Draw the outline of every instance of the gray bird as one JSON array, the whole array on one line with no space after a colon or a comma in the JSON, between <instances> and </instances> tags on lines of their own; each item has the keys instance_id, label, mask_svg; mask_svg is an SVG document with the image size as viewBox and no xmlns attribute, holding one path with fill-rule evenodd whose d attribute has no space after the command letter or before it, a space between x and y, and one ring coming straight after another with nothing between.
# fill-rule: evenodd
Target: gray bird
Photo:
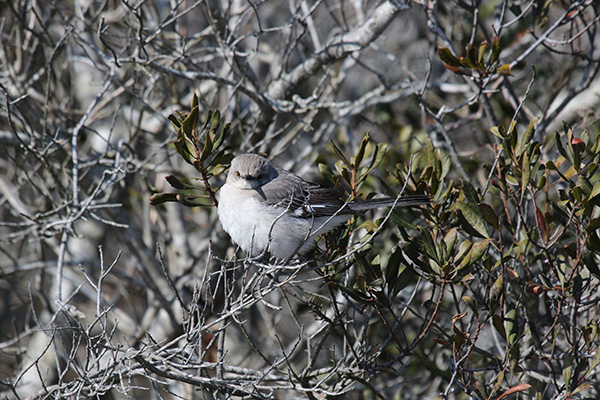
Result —
<instances>
[{"instance_id":1,"label":"gray bird","mask_svg":"<svg viewBox=\"0 0 600 400\"><path fill-rule=\"evenodd\" d=\"M429 196L419 195L406 196L398 199L390 197L378 198L362 201L344 201L338 194L336 190L308 182L291 172L274 166L265 158L256 154L244 154L233 158L226 182L221 189L218 210L219 219L224 229L238 246L249 255L254 257L267 252L278 259L287 260L297 254L304 254L314 246L316 237L344 223L352 216L369 209L392 206L416 206L426 204L430 201Z\"/></svg>"}]
</instances>

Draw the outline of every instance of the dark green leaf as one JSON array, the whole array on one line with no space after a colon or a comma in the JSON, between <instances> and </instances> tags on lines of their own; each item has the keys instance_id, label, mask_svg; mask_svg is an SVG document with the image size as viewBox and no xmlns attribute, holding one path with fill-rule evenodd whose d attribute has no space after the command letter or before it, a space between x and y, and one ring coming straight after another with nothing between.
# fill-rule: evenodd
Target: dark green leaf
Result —
<instances>
[{"instance_id":1,"label":"dark green leaf","mask_svg":"<svg viewBox=\"0 0 600 400\"><path fill-rule=\"evenodd\" d=\"M356 302L364 304L369 303L371 299L368 296L361 292L357 290L351 289L339 284L331 282L330 284L332 284L342 292L350 297L356 301Z\"/></svg>"},{"instance_id":2,"label":"dark green leaf","mask_svg":"<svg viewBox=\"0 0 600 400\"><path fill-rule=\"evenodd\" d=\"M494 210L491 206L487 204L482 202L477 205L483 219L496 230L499 230L499 220Z\"/></svg>"},{"instance_id":3,"label":"dark green leaf","mask_svg":"<svg viewBox=\"0 0 600 400\"><path fill-rule=\"evenodd\" d=\"M439 266L440 264L439 256L436 249L436 245L428 229L427 228L419 227L420 232L421 231L423 243L425 248L426 253L428 254L431 259L435 261Z\"/></svg>"},{"instance_id":4,"label":"dark green leaf","mask_svg":"<svg viewBox=\"0 0 600 400\"><path fill-rule=\"evenodd\" d=\"M463 66L472 68L479 69L480 66L478 62L477 49L470 43L469 43L466 50L467 54L466 58L461 59L461 63ZM468 59L468 64L467 62Z\"/></svg>"},{"instance_id":5,"label":"dark green leaf","mask_svg":"<svg viewBox=\"0 0 600 400\"><path fill-rule=\"evenodd\" d=\"M524 197L527 192L527 188L529 184L530 178L531 167L530 166L530 161L528 152L524 152L522 156L521 177L521 192L520 201L522 201Z\"/></svg>"},{"instance_id":6,"label":"dark green leaf","mask_svg":"<svg viewBox=\"0 0 600 400\"><path fill-rule=\"evenodd\" d=\"M214 140L215 136L213 131L211 130L207 130L205 134L205 139L204 144L200 158L199 162L203 163L208 157L213 150Z\"/></svg>"},{"instance_id":7,"label":"dark green leaf","mask_svg":"<svg viewBox=\"0 0 600 400\"><path fill-rule=\"evenodd\" d=\"M150 204L154 206L167 202L177 202L177 193L156 193L150 197Z\"/></svg>"},{"instance_id":8,"label":"dark green leaf","mask_svg":"<svg viewBox=\"0 0 600 400\"><path fill-rule=\"evenodd\" d=\"M557 132L555 132L555 142L560 155L562 155L564 158L569 160L570 161L571 161L565 149L562 144L561 137L560 139L560 134Z\"/></svg>"},{"instance_id":9,"label":"dark green leaf","mask_svg":"<svg viewBox=\"0 0 600 400\"><path fill-rule=\"evenodd\" d=\"M183 182L176 177L172 175L170 175L164 178L167 180L167 181L173 188L181 190L194 189L196 189L196 187L184 182Z\"/></svg>"},{"instance_id":10,"label":"dark green leaf","mask_svg":"<svg viewBox=\"0 0 600 400\"><path fill-rule=\"evenodd\" d=\"M455 67L459 67L462 65L461 64L458 58L453 55L449 48L445 47L438 47L438 54L440 58L447 66Z\"/></svg>"},{"instance_id":11,"label":"dark green leaf","mask_svg":"<svg viewBox=\"0 0 600 400\"><path fill-rule=\"evenodd\" d=\"M368 169L365 174L366 175L368 174L380 164L384 157L387 151L387 149L389 145L386 143L380 143L375 146L373 155Z\"/></svg>"},{"instance_id":12,"label":"dark green leaf","mask_svg":"<svg viewBox=\"0 0 600 400\"><path fill-rule=\"evenodd\" d=\"M491 64L495 63L498 59L501 51L502 50L501 45L500 38L499 40L498 36L494 35L492 39L491 48L491 53L490 64Z\"/></svg>"},{"instance_id":13,"label":"dark green leaf","mask_svg":"<svg viewBox=\"0 0 600 400\"><path fill-rule=\"evenodd\" d=\"M393 297L395 297L400 291L406 287L414 280L415 272L411 266L405 265L400 271L400 273L397 278L393 286Z\"/></svg>"},{"instance_id":14,"label":"dark green leaf","mask_svg":"<svg viewBox=\"0 0 600 400\"><path fill-rule=\"evenodd\" d=\"M505 341L506 339L506 332L504 324L501 317L498 315L493 315L492 317L492 321L493 325L496 329L496 330Z\"/></svg>"},{"instance_id":15,"label":"dark green leaf","mask_svg":"<svg viewBox=\"0 0 600 400\"><path fill-rule=\"evenodd\" d=\"M168 118L170 121L173 127L177 130L180 128L182 123L182 119L173 113L168 116Z\"/></svg>"},{"instance_id":16,"label":"dark green leaf","mask_svg":"<svg viewBox=\"0 0 600 400\"><path fill-rule=\"evenodd\" d=\"M519 143L518 147L517 156L520 157L523 153L523 152L527 150L531 143L531 140L535 132L535 126L540 118L538 117L531 118L527 128L522 137Z\"/></svg>"},{"instance_id":17,"label":"dark green leaf","mask_svg":"<svg viewBox=\"0 0 600 400\"><path fill-rule=\"evenodd\" d=\"M217 109L211 114L210 119L210 132L211 130L214 134L215 133L219 130L221 123L221 115L219 110Z\"/></svg>"},{"instance_id":18,"label":"dark green leaf","mask_svg":"<svg viewBox=\"0 0 600 400\"><path fill-rule=\"evenodd\" d=\"M367 151L368 153L367 148L370 143L370 138L368 132L363 138L359 146L356 156L352 159L354 167L358 169L361 165L363 161L365 156L368 156Z\"/></svg>"},{"instance_id":19,"label":"dark green leaf","mask_svg":"<svg viewBox=\"0 0 600 400\"><path fill-rule=\"evenodd\" d=\"M462 190L465 196L469 203L473 205L477 205L480 201L479 195L477 191L469 181L465 180L462 181Z\"/></svg>"},{"instance_id":20,"label":"dark green leaf","mask_svg":"<svg viewBox=\"0 0 600 400\"><path fill-rule=\"evenodd\" d=\"M214 142L214 148L217 149L220 147L226 137L231 125L231 123L227 123L224 127L218 134Z\"/></svg>"},{"instance_id":21,"label":"dark green leaf","mask_svg":"<svg viewBox=\"0 0 600 400\"><path fill-rule=\"evenodd\" d=\"M330 140L329 142L331 145L338 158L342 161L347 168L351 168L351 164L350 163L344 155L342 151L338 148L334 142ZM337 162L336 165L337 167Z\"/></svg>"},{"instance_id":22,"label":"dark green leaf","mask_svg":"<svg viewBox=\"0 0 600 400\"><path fill-rule=\"evenodd\" d=\"M570 389L572 384L571 380L573 373L574 361L574 357L570 352L566 352L563 357L562 364L563 368L562 373L565 384L568 390Z\"/></svg>"},{"instance_id":23,"label":"dark green leaf","mask_svg":"<svg viewBox=\"0 0 600 400\"><path fill-rule=\"evenodd\" d=\"M194 107L184 121L181 128L185 137L189 138L189 139L193 144L196 138L195 133L199 117L199 107Z\"/></svg>"}]
</instances>

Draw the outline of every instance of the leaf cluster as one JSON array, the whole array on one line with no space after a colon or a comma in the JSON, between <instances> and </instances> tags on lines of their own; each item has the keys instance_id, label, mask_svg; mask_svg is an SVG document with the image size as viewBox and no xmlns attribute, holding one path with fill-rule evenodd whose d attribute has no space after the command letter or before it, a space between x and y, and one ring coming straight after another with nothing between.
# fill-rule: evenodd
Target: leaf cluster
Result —
<instances>
[{"instance_id":1,"label":"leaf cluster","mask_svg":"<svg viewBox=\"0 0 600 400\"><path fill-rule=\"evenodd\" d=\"M501 76L512 76L511 69L509 64L499 64L499 60L502 47L499 37L494 35L490 46L487 41L482 41L479 46L475 46L470 42L465 49L465 56L460 57L456 57L448 47L438 47L437 52L445 68L458 75L468 75L481 80L495 74Z\"/></svg>"},{"instance_id":2,"label":"leaf cluster","mask_svg":"<svg viewBox=\"0 0 600 400\"><path fill-rule=\"evenodd\" d=\"M201 186L192 185L187 179L170 175L166 177L167 182L178 192L158 193L151 196L150 203L155 206L166 202L178 202L189 207L202 206L217 206L216 191L211 185L210 180L225 171L234 155L229 152L230 148L224 143L230 128L230 123L222 124L220 110L209 111L205 122L199 127L200 109L197 96L194 92L190 113L175 112L168 117L177 133L177 139L173 144L178 154L200 174Z\"/></svg>"}]
</instances>

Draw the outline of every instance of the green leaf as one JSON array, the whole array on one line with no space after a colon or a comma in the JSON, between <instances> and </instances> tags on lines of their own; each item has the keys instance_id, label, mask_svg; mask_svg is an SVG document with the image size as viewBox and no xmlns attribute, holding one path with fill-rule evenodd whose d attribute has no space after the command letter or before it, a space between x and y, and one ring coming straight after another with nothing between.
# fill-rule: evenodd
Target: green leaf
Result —
<instances>
[{"instance_id":1,"label":"green leaf","mask_svg":"<svg viewBox=\"0 0 600 400\"><path fill-rule=\"evenodd\" d=\"M434 272L427 262L424 262L421 258L423 253L420 247L416 241L409 241L404 247L403 245L403 250L406 255L414 264L418 266L423 270L428 273L433 274Z\"/></svg>"},{"instance_id":2,"label":"green leaf","mask_svg":"<svg viewBox=\"0 0 600 400\"><path fill-rule=\"evenodd\" d=\"M187 183L183 182L178 178L172 175L170 175L165 177L165 179L172 187L176 189L181 190L197 189L196 187Z\"/></svg>"},{"instance_id":3,"label":"green leaf","mask_svg":"<svg viewBox=\"0 0 600 400\"><path fill-rule=\"evenodd\" d=\"M358 150L356 156L351 159L352 164L358 169L362 163L364 159L368 154L370 152L367 148L370 144L370 137L368 133L366 133L361 142Z\"/></svg>"},{"instance_id":4,"label":"green leaf","mask_svg":"<svg viewBox=\"0 0 600 400\"><path fill-rule=\"evenodd\" d=\"M594 232L589 232L586 241L586 247L590 250L598 254L600 254L600 238L597 231L592 231Z\"/></svg>"},{"instance_id":5,"label":"green leaf","mask_svg":"<svg viewBox=\"0 0 600 400\"><path fill-rule=\"evenodd\" d=\"M210 207L215 206L213 202L207 195L187 196L178 193L177 197L177 201L181 204L188 207Z\"/></svg>"},{"instance_id":6,"label":"green leaf","mask_svg":"<svg viewBox=\"0 0 600 400\"><path fill-rule=\"evenodd\" d=\"M589 200L591 194L593 190L593 187L589 179L586 178L580 175L578 181L583 193Z\"/></svg>"},{"instance_id":7,"label":"green leaf","mask_svg":"<svg viewBox=\"0 0 600 400\"><path fill-rule=\"evenodd\" d=\"M457 205L458 208L466 220L473 229L478 232L481 236L485 238L489 238L489 236L485 223L480 214L479 210L475 208L470 204L466 202L458 202Z\"/></svg>"},{"instance_id":8,"label":"green leaf","mask_svg":"<svg viewBox=\"0 0 600 400\"><path fill-rule=\"evenodd\" d=\"M530 174L531 170L530 165L529 152L524 152L522 156L522 163L521 170L522 174L521 179L521 192L520 201L522 202L523 199L528 187L530 178Z\"/></svg>"},{"instance_id":9,"label":"green leaf","mask_svg":"<svg viewBox=\"0 0 600 400\"><path fill-rule=\"evenodd\" d=\"M320 163L319 162L318 167L322 176L331 184L336 185L339 180L335 175L329 166L325 164Z\"/></svg>"},{"instance_id":10,"label":"green leaf","mask_svg":"<svg viewBox=\"0 0 600 400\"><path fill-rule=\"evenodd\" d=\"M335 167L338 172L342 177L348 186L349 184L350 186L351 179L349 171L344 161L343 160L339 160L335 163Z\"/></svg>"},{"instance_id":11,"label":"green leaf","mask_svg":"<svg viewBox=\"0 0 600 400\"><path fill-rule=\"evenodd\" d=\"M230 149L226 146L225 148L221 150L216 154L215 154L210 163L211 166L215 166L219 164L222 164L229 165L234 157L234 155L225 151L229 150Z\"/></svg>"},{"instance_id":12,"label":"green leaf","mask_svg":"<svg viewBox=\"0 0 600 400\"><path fill-rule=\"evenodd\" d=\"M511 69L509 64L503 64L496 69L496 73L499 75L504 76L512 76L512 74Z\"/></svg>"},{"instance_id":13,"label":"green leaf","mask_svg":"<svg viewBox=\"0 0 600 400\"><path fill-rule=\"evenodd\" d=\"M396 297L399 292L410 284L413 280L416 274L412 267L406 264L403 269L401 269L399 274L393 287L393 297Z\"/></svg>"},{"instance_id":14,"label":"green leaf","mask_svg":"<svg viewBox=\"0 0 600 400\"><path fill-rule=\"evenodd\" d=\"M403 218L398 208L397 208L393 210L392 209L391 220L394 225L405 229L416 230L417 226L409 222L407 219Z\"/></svg>"},{"instance_id":15,"label":"green leaf","mask_svg":"<svg viewBox=\"0 0 600 400\"><path fill-rule=\"evenodd\" d=\"M496 230L499 230L499 219L494 210L491 206L482 202L477 205L483 219Z\"/></svg>"},{"instance_id":16,"label":"green leaf","mask_svg":"<svg viewBox=\"0 0 600 400\"><path fill-rule=\"evenodd\" d=\"M484 58L486 53L487 47L487 41L483 41L480 45L478 49L477 61L479 65L483 65L484 63Z\"/></svg>"},{"instance_id":17,"label":"green leaf","mask_svg":"<svg viewBox=\"0 0 600 400\"><path fill-rule=\"evenodd\" d=\"M535 126L540 119L539 117L534 117L530 119L528 126L521 139L518 146L517 156L520 157L523 153L523 152L527 150L530 144L532 138L535 132Z\"/></svg>"},{"instance_id":18,"label":"green leaf","mask_svg":"<svg viewBox=\"0 0 600 400\"><path fill-rule=\"evenodd\" d=\"M479 303L475 298L471 296L465 295L466 296L462 296L462 299L472 311L473 313L477 315L480 311L479 307Z\"/></svg>"},{"instance_id":19,"label":"green leaf","mask_svg":"<svg viewBox=\"0 0 600 400\"><path fill-rule=\"evenodd\" d=\"M154 206L167 202L177 202L177 193L156 193L150 197L150 204Z\"/></svg>"},{"instance_id":20,"label":"green leaf","mask_svg":"<svg viewBox=\"0 0 600 400\"><path fill-rule=\"evenodd\" d=\"M385 276L386 282L391 283L398 277L400 263L404 261L404 258L401 250L398 246L394 246L391 250L391 254L387 259L387 264L385 267Z\"/></svg>"},{"instance_id":21,"label":"green leaf","mask_svg":"<svg viewBox=\"0 0 600 400\"><path fill-rule=\"evenodd\" d=\"M378 226L374 221L370 220L365 220L359 227L359 229L365 229L367 232L372 233L379 228L378 227Z\"/></svg>"},{"instance_id":22,"label":"green leaf","mask_svg":"<svg viewBox=\"0 0 600 400\"><path fill-rule=\"evenodd\" d=\"M168 116L168 117L173 127L177 130L181 127L182 121L181 117L176 116L175 113L173 113Z\"/></svg>"},{"instance_id":23,"label":"green leaf","mask_svg":"<svg viewBox=\"0 0 600 400\"><path fill-rule=\"evenodd\" d=\"M591 146L590 150L589 148L590 153L595 154L600 150L600 132L598 132L595 137L595 140L592 142Z\"/></svg>"},{"instance_id":24,"label":"green leaf","mask_svg":"<svg viewBox=\"0 0 600 400\"><path fill-rule=\"evenodd\" d=\"M369 303L371 299L363 293L357 290L351 289L339 284L332 282L329 283L333 285L341 291L359 303L365 304Z\"/></svg>"},{"instance_id":25,"label":"green leaf","mask_svg":"<svg viewBox=\"0 0 600 400\"><path fill-rule=\"evenodd\" d=\"M585 149L585 144L581 139L573 137L570 142L569 144L574 160L574 165L578 171L580 170L581 166L581 164L582 154Z\"/></svg>"},{"instance_id":26,"label":"green leaf","mask_svg":"<svg viewBox=\"0 0 600 400\"><path fill-rule=\"evenodd\" d=\"M493 386L492 385L492 389L491 393L494 394L500 389L503 383L504 379L504 370L500 370L498 374L494 378L495 382Z\"/></svg>"},{"instance_id":27,"label":"green leaf","mask_svg":"<svg viewBox=\"0 0 600 400\"><path fill-rule=\"evenodd\" d=\"M365 174L365 176L368 174L380 164L384 157L386 153L389 146L387 143L380 143L376 145L371 162L368 169Z\"/></svg>"},{"instance_id":28,"label":"green leaf","mask_svg":"<svg viewBox=\"0 0 600 400\"><path fill-rule=\"evenodd\" d=\"M195 129L196 129L199 117L199 107L194 107L191 111L189 115L184 120L181 128L185 137L189 138L193 143L195 139Z\"/></svg>"},{"instance_id":29,"label":"green leaf","mask_svg":"<svg viewBox=\"0 0 600 400\"><path fill-rule=\"evenodd\" d=\"M559 152L560 155L566 159L568 159L568 156L563 146L561 141L560 134L557 132L555 132L555 143ZM557 170L553 162L552 166L555 167L551 169Z\"/></svg>"},{"instance_id":30,"label":"green leaf","mask_svg":"<svg viewBox=\"0 0 600 400\"><path fill-rule=\"evenodd\" d=\"M477 50L471 43L469 43L466 50L467 52L467 58L469 62L470 65L473 65L472 69L473 68L479 69L480 65L478 61L478 57ZM468 66L464 64L463 64L463 66ZM461 63L462 65L462 61L461 59Z\"/></svg>"},{"instance_id":31,"label":"green leaf","mask_svg":"<svg viewBox=\"0 0 600 400\"><path fill-rule=\"evenodd\" d=\"M506 132L503 126L502 125L498 125L491 128L490 129L491 133L492 133L496 136L501 139L505 139L506 135Z\"/></svg>"},{"instance_id":32,"label":"green leaf","mask_svg":"<svg viewBox=\"0 0 600 400\"><path fill-rule=\"evenodd\" d=\"M423 158L423 161L426 166L432 166L434 165L436 161L435 148L432 142L428 137L425 141L425 145L422 150L420 154Z\"/></svg>"},{"instance_id":33,"label":"green leaf","mask_svg":"<svg viewBox=\"0 0 600 400\"><path fill-rule=\"evenodd\" d=\"M518 179L511 175L506 175L505 180L506 178L507 183L513 186L520 186L521 182Z\"/></svg>"},{"instance_id":34,"label":"green leaf","mask_svg":"<svg viewBox=\"0 0 600 400\"><path fill-rule=\"evenodd\" d=\"M451 67L459 67L462 65L461 64L458 58L453 55L449 48L445 47L438 47L438 55L444 64Z\"/></svg>"},{"instance_id":35,"label":"green leaf","mask_svg":"<svg viewBox=\"0 0 600 400\"><path fill-rule=\"evenodd\" d=\"M434 260L439 266L440 264L439 256L437 252L435 243L428 229L423 227L418 227L422 235L421 235L426 252L432 260Z\"/></svg>"},{"instance_id":36,"label":"green leaf","mask_svg":"<svg viewBox=\"0 0 600 400\"><path fill-rule=\"evenodd\" d=\"M211 165L210 170L209 168L208 175L210 176L214 176L219 175L229 168L226 166L222 164L213 164L215 165Z\"/></svg>"},{"instance_id":37,"label":"green leaf","mask_svg":"<svg viewBox=\"0 0 600 400\"><path fill-rule=\"evenodd\" d=\"M563 357L563 360L562 364L563 368L562 373L563 377L567 390L570 390L572 386L571 383L571 379L573 375L574 358L571 352L566 352Z\"/></svg>"},{"instance_id":38,"label":"green leaf","mask_svg":"<svg viewBox=\"0 0 600 400\"><path fill-rule=\"evenodd\" d=\"M590 252L586 252L586 254L584 257L584 262L585 266L589 272L595 276L595 277L600 279L600 269L597 263L596 262L594 255Z\"/></svg>"},{"instance_id":39,"label":"green leaf","mask_svg":"<svg viewBox=\"0 0 600 400\"><path fill-rule=\"evenodd\" d=\"M220 147L226 137L231 125L231 123L227 123L224 127L219 133L214 142L214 148L217 149Z\"/></svg>"},{"instance_id":40,"label":"green leaf","mask_svg":"<svg viewBox=\"0 0 600 400\"><path fill-rule=\"evenodd\" d=\"M486 376L482 373L477 374L476 372L477 382L477 387L478 389L481 393L483 398L487 398L490 397L488 389L489 382L486 380Z\"/></svg>"},{"instance_id":41,"label":"green leaf","mask_svg":"<svg viewBox=\"0 0 600 400\"><path fill-rule=\"evenodd\" d=\"M387 284L388 292L390 298L393 298L412 281L414 275L414 271L407 263L402 253L402 249L397 246L392 248L390 257L387 260L387 264L385 268L385 280ZM402 264L406 265L401 268Z\"/></svg>"},{"instance_id":42,"label":"green leaf","mask_svg":"<svg viewBox=\"0 0 600 400\"><path fill-rule=\"evenodd\" d=\"M518 335L518 326L517 311L514 307L505 314L504 320L504 324L506 333L506 340L508 345L511 346L514 344L516 339Z\"/></svg>"},{"instance_id":43,"label":"green leaf","mask_svg":"<svg viewBox=\"0 0 600 400\"><path fill-rule=\"evenodd\" d=\"M466 57L462 57L460 58L460 62L461 66L466 68L473 69L477 69L478 67L468 56Z\"/></svg>"},{"instance_id":44,"label":"green leaf","mask_svg":"<svg viewBox=\"0 0 600 400\"><path fill-rule=\"evenodd\" d=\"M502 274L500 274L494 283L490 291L490 297L489 302L490 312L493 313L498 306L500 302L503 293L504 287L504 279ZM502 336L505 338L506 340L506 336Z\"/></svg>"},{"instance_id":45,"label":"green leaf","mask_svg":"<svg viewBox=\"0 0 600 400\"><path fill-rule=\"evenodd\" d=\"M457 262L462 260L468 253L471 249L473 243L469 240L463 240L458 247L458 249L457 253L454 258Z\"/></svg>"},{"instance_id":46,"label":"green leaf","mask_svg":"<svg viewBox=\"0 0 600 400\"><path fill-rule=\"evenodd\" d=\"M491 240L487 238L487 240L477 242L472 245L469 250L462 260L459 266L453 270L452 275L453 279L464 274L464 271L459 274L462 270L475 264L485 253Z\"/></svg>"},{"instance_id":47,"label":"green leaf","mask_svg":"<svg viewBox=\"0 0 600 400\"><path fill-rule=\"evenodd\" d=\"M217 109L211 114L210 119L210 130L214 133L216 133L220 127L221 121L221 115L219 110Z\"/></svg>"},{"instance_id":48,"label":"green leaf","mask_svg":"<svg viewBox=\"0 0 600 400\"><path fill-rule=\"evenodd\" d=\"M440 182L443 182L450 170L451 166L451 159L450 155L445 155L441 160L442 171L440 176L439 179Z\"/></svg>"},{"instance_id":49,"label":"green leaf","mask_svg":"<svg viewBox=\"0 0 600 400\"><path fill-rule=\"evenodd\" d=\"M492 318L492 323L496 330L505 341L506 339L506 332L504 324L501 317L498 315L493 315Z\"/></svg>"},{"instance_id":50,"label":"green leaf","mask_svg":"<svg viewBox=\"0 0 600 400\"><path fill-rule=\"evenodd\" d=\"M444 242L446 246L446 249L447 253L452 253L456 245L457 240L458 236L457 228L455 227L454 227L447 232L444 238Z\"/></svg>"},{"instance_id":51,"label":"green leaf","mask_svg":"<svg viewBox=\"0 0 600 400\"><path fill-rule=\"evenodd\" d=\"M347 168L351 168L351 164L344 155L343 153L336 145L331 139L329 142L338 158L342 161ZM337 162L336 165L337 167Z\"/></svg>"},{"instance_id":52,"label":"green leaf","mask_svg":"<svg viewBox=\"0 0 600 400\"><path fill-rule=\"evenodd\" d=\"M471 263L477 262L477 261L481 259L486 252L489 247L489 246L492 241L491 239L487 239L482 241L476 242L474 243L470 251L471 255Z\"/></svg>"},{"instance_id":53,"label":"green leaf","mask_svg":"<svg viewBox=\"0 0 600 400\"><path fill-rule=\"evenodd\" d=\"M178 132L178 139L174 143L176 150L184 159L184 160L192 165L196 158L196 149L193 141L188 138L183 132L183 128L180 128Z\"/></svg>"},{"instance_id":54,"label":"green leaf","mask_svg":"<svg viewBox=\"0 0 600 400\"><path fill-rule=\"evenodd\" d=\"M498 36L494 35L492 39L491 48L491 52L490 65L494 64L498 59L501 51L502 49L500 40Z\"/></svg>"},{"instance_id":55,"label":"green leaf","mask_svg":"<svg viewBox=\"0 0 600 400\"><path fill-rule=\"evenodd\" d=\"M462 191L464 194L469 203L475 205L479 203L480 203L479 195L477 191L469 181L465 180L462 181Z\"/></svg>"}]
</instances>

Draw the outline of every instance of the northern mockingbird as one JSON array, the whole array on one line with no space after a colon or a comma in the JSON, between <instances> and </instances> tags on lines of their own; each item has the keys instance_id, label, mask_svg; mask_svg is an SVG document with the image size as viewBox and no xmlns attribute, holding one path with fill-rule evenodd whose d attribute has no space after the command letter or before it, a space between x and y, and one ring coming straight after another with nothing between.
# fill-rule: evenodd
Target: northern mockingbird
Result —
<instances>
[{"instance_id":1,"label":"northern mockingbird","mask_svg":"<svg viewBox=\"0 0 600 400\"><path fill-rule=\"evenodd\" d=\"M414 206L429 203L428 196L416 195L400 198L377 198L364 201L344 201L337 195L335 190L308 182L291 172L274 166L265 158L256 154L242 154L232 160L226 182L220 190L218 213L222 226L236 244L250 256L257 256L266 251L278 259L286 260L297 254L303 254L314 246L316 237L344 223L352 216L369 209L390 206Z\"/></svg>"}]
</instances>

